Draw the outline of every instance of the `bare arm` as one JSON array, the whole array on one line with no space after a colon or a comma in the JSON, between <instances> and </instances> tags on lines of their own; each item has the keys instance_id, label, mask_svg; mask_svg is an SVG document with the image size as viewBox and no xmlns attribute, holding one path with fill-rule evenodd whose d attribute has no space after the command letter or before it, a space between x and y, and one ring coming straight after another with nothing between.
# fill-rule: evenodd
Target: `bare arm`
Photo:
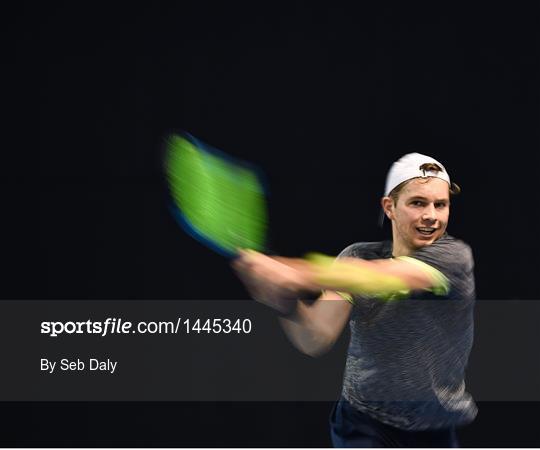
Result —
<instances>
[{"instance_id":1,"label":"bare arm","mask_svg":"<svg viewBox=\"0 0 540 450\"><path fill-rule=\"evenodd\" d=\"M311 257L312 265L307 269L311 271L314 281L325 288L353 293L370 295L401 290L417 290L428 289L440 283L442 275L437 271L426 264L412 258L404 257L396 259L362 260L364 259L345 257L336 261L332 258L322 255L315 255Z\"/></svg>"},{"instance_id":2,"label":"bare arm","mask_svg":"<svg viewBox=\"0 0 540 450\"><path fill-rule=\"evenodd\" d=\"M286 334L295 347L304 353L314 357L329 351L341 334L348 321L353 305L333 291L325 291L320 298L311 304L299 300L295 313L289 316L280 318L280 322Z\"/></svg>"},{"instance_id":3,"label":"bare arm","mask_svg":"<svg viewBox=\"0 0 540 450\"><path fill-rule=\"evenodd\" d=\"M438 282L426 264L405 259L369 261L355 258L343 258L337 261L330 257L318 256L311 260L291 258L271 257L253 251L242 252L233 265L243 282L254 299L289 315L279 320L291 342L302 352L315 356L329 350L341 333L351 313L352 305L334 291L339 291L367 295L404 289L416 290L429 288ZM303 291L318 291L328 289L321 297L311 304L297 299Z\"/></svg>"}]
</instances>

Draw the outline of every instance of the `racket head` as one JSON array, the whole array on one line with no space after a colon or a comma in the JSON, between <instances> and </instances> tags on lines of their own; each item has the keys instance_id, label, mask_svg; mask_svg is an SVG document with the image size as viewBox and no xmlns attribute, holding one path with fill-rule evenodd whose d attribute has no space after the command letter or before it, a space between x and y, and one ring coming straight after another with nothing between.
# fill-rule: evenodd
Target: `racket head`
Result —
<instances>
[{"instance_id":1,"label":"racket head","mask_svg":"<svg viewBox=\"0 0 540 450\"><path fill-rule=\"evenodd\" d=\"M164 156L164 170L169 196L169 207L173 216L185 232L212 250L229 258L235 257L239 248L249 248L259 251L265 251L268 219L266 185L261 171L252 164L233 157L201 141L188 133L183 132L169 135L166 140Z\"/></svg>"}]
</instances>

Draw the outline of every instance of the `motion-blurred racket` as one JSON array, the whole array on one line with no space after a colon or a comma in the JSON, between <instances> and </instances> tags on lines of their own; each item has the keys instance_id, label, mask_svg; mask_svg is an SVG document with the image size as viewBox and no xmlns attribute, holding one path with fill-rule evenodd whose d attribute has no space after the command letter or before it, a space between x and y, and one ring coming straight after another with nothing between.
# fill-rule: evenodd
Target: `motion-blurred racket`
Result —
<instances>
[{"instance_id":1,"label":"motion-blurred racket","mask_svg":"<svg viewBox=\"0 0 540 450\"><path fill-rule=\"evenodd\" d=\"M238 248L246 248L261 251L265 250L268 217L266 201L266 192L261 173L255 166L232 157L204 143L187 133L170 135L167 140L164 167L171 200L171 211L176 220L187 233L211 249L229 258L236 256Z\"/></svg>"}]
</instances>

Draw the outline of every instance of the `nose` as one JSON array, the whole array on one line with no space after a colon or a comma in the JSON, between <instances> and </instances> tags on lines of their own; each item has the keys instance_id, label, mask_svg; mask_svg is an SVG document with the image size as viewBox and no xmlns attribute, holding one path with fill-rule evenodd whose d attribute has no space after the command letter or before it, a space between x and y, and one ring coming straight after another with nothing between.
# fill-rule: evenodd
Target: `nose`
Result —
<instances>
[{"instance_id":1,"label":"nose","mask_svg":"<svg viewBox=\"0 0 540 450\"><path fill-rule=\"evenodd\" d=\"M436 220L435 208L434 205L430 204L424 209L422 217L422 220L430 222L432 222Z\"/></svg>"}]
</instances>

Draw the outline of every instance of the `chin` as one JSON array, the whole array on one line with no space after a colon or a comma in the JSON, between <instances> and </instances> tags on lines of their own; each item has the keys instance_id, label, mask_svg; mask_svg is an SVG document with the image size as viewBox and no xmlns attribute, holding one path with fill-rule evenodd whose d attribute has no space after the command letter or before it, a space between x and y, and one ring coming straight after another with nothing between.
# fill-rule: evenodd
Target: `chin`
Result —
<instances>
[{"instance_id":1,"label":"chin","mask_svg":"<svg viewBox=\"0 0 540 450\"><path fill-rule=\"evenodd\" d=\"M433 244L440 236L436 236L438 237L431 237L428 239L415 239L413 242L414 247L417 249Z\"/></svg>"},{"instance_id":2,"label":"chin","mask_svg":"<svg viewBox=\"0 0 540 450\"><path fill-rule=\"evenodd\" d=\"M415 241L413 244L414 249L417 250L426 246L432 245L433 241L419 241L421 242Z\"/></svg>"},{"instance_id":3,"label":"chin","mask_svg":"<svg viewBox=\"0 0 540 450\"><path fill-rule=\"evenodd\" d=\"M437 240L442 237L443 233L441 233L434 236L432 236L427 239L415 239L414 242L415 246L417 246L417 248L428 246L432 244Z\"/></svg>"}]
</instances>

